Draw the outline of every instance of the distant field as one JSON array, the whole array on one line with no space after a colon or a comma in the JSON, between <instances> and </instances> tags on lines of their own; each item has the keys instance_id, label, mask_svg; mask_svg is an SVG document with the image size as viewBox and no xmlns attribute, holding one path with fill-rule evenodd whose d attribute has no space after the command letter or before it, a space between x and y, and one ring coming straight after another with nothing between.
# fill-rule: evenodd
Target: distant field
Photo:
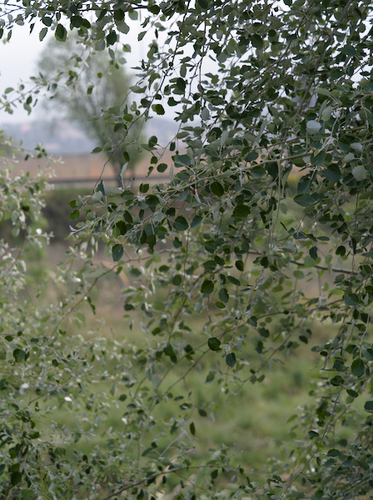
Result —
<instances>
[{"instance_id":1,"label":"distant field","mask_svg":"<svg viewBox=\"0 0 373 500\"><path fill-rule=\"evenodd\" d=\"M199 371L193 370L187 380L188 387L193 390L198 402L206 409L206 416L201 416L196 410L192 414L191 420L195 424L197 443L195 453L203 460L207 460L215 447L225 443L235 451L234 463L240 463L250 468L259 476L269 458L280 458L283 452L282 446L299 431L293 427L297 420L287 423L291 416L297 413L297 408L308 401L308 393L318 376L320 366L316 353L305 360L304 353L309 346L290 353L286 364L273 363L266 368L264 382L255 384L247 383L235 394L231 391L225 394L210 376L211 360L215 353L206 356L201 362ZM102 333L110 342L125 339L139 347L157 342L158 338L144 334L139 325L140 318L137 314L133 316L133 328L129 329L129 320L124 318L123 301L120 294L124 284L116 275L109 276L98 284L92 298L96 306L95 317L88 306L82 311L86 318L79 330L82 335L87 335L87 331L100 325ZM73 448L86 452L93 449L94 445L105 442L105 429L112 427L117 430L123 427L121 412L113 407L107 410L93 437L88 441L81 439ZM66 404L53 414L53 420L62 424L73 432L76 427L75 416L69 412ZM180 413L180 408L173 401L159 403L153 414L169 418ZM319 344L330 332L330 325L327 332L322 324L314 324L312 328L314 333L311 344ZM63 256L63 247L49 247L48 267L53 268L57 260ZM165 388L172 386L181 376L186 366L181 365L171 371ZM57 298L59 291L57 286L45 291L44 299ZM185 394L184 380L180 380L172 389L174 396L178 390ZM103 390L109 392L111 386L105 385L95 386L94 391ZM191 340L197 344L207 338L201 334ZM241 353L249 362L252 356L248 350ZM197 331L199 320L194 318L192 325Z\"/></svg>"},{"instance_id":2,"label":"distant field","mask_svg":"<svg viewBox=\"0 0 373 500\"><path fill-rule=\"evenodd\" d=\"M200 361L198 370L192 370L186 380L181 379L188 363L178 365L171 370L162 391L170 387L173 397L182 395L184 401L188 402L187 388L193 391L198 407L206 410L201 414L196 407L185 411L187 424L194 423L196 442L195 455L203 462L207 462L214 450L223 444L228 445L230 453L234 453L232 464L243 464L259 481L268 461L273 462L289 453L289 445L299 434L300 407L309 401L309 393L317 384L321 367L319 355L310 351L310 347L320 344L335 333L334 326L316 321L308 324L314 334L308 345L286 353L283 364L275 361L266 365L264 382L252 384L248 381L235 393L233 386L226 392L215 382L219 375L211 373L212 362L219 354L210 352ZM132 284L131 278L122 273L119 277L113 274L98 282L91 297L96 307L96 316L87 303L83 310L84 320L70 324L67 334L76 333L88 338L90 330L99 329L110 345L123 340L141 347L147 345L155 346L161 337L145 334L140 326L141 316L137 313L128 318L123 308L122 291ZM64 239L68 233L70 209L68 202L84 193L82 189L52 190L47 196L47 205L41 225L44 230L55 233L51 246L35 254L29 268L35 276L46 273L53 277L55 268L59 260L63 260L68 243ZM107 394L107 406L94 432L87 441L83 436L69 451L71 458L74 451L89 452L98 444L104 445L107 439L106 432L110 427L121 432L122 428L126 403L117 404L119 389L112 390L110 383L100 383L88 388L94 392ZM42 430L52 420L73 434L77 428L76 414L69 411L69 405L63 404L56 409L51 417L39 425ZM304 286L308 295L319 295L321 287L333 284L331 274L326 272L318 281L308 282L305 269L304 276L299 272L288 279L297 279L299 286ZM179 404L170 397L168 402L163 401L153 409L154 415L170 420L183 414ZM38 300L49 301L59 300L65 290L52 280ZM197 345L207 340L200 327L204 318L189 317L190 324L197 333L188 342ZM239 355L249 363L259 358L248 346ZM103 248L95 260L109 267L111 263ZM294 217L295 207L289 205L286 217ZM40 404L45 406L52 403L48 400ZM134 325L130 329L130 320Z\"/></svg>"}]
</instances>

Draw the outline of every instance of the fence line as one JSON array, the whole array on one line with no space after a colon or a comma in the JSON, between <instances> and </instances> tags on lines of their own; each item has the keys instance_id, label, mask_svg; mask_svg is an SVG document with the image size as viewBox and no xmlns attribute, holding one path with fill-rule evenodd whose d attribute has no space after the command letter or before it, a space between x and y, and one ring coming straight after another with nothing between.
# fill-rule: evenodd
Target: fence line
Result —
<instances>
[{"instance_id":1,"label":"fence line","mask_svg":"<svg viewBox=\"0 0 373 500\"><path fill-rule=\"evenodd\" d=\"M51 184L73 184L94 183L98 180L90 176L85 178L71 178L61 179L55 178L48 181ZM129 178L123 178L123 183L132 181L137 182L148 181L154 183L160 181L169 181L170 177L166 175L157 175L157 177L138 176ZM99 179L106 183L112 182L117 184L117 180L114 176L110 178L103 178Z\"/></svg>"}]
</instances>

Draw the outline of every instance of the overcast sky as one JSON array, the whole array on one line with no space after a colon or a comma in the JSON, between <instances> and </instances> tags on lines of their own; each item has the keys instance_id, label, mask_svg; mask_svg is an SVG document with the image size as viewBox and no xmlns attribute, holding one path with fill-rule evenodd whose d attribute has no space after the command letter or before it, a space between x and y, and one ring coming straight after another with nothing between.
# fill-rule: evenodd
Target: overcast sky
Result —
<instances>
[{"instance_id":1,"label":"overcast sky","mask_svg":"<svg viewBox=\"0 0 373 500\"><path fill-rule=\"evenodd\" d=\"M13 30L13 34L9 43L4 43L0 40L0 94L1 96L7 87L17 87L21 80L28 87L29 77L37 74L37 62L43 49L48 41L48 36L41 43L39 40L39 32L41 27L36 25L32 34L29 34L29 27L26 25L22 27L16 26ZM144 57L147 50L147 46L151 41L151 35L146 36L142 44L136 40L140 28L139 23L129 21L128 24L131 24L131 29L128 36L122 41L132 46L132 54L125 54L129 67L137 65L140 58ZM0 124L5 123L20 123L34 120L39 117L37 110L29 116L22 106L18 106L11 115L0 109Z\"/></svg>"},{"instance_id":2,"label":"overcast sky","mask_svg":"<svg viewBox=\"0 0 373 500\"><path fill-rule=\"evenodd\" d=\"M0 96L4 93L5 89L9 87L17 87L21 80L25 85L26 89L30 89L34 85L30 81L30 76L37 76L37 62L48 40L48 36L53 37L52 31L41 43L39 40L39 32L43 26L40 22L36 24L32 34L29 34L29 26L15 26L13 30L13 34L9 43L0 42ZM129 72L131 67L138 66L141 59L146 57L149 45L154 37L152 32L147 33L141 42L138 41L138 33L142 31L141 22L131 20L126 17L126 21L130 26L130 30L128 35L121 35L121 41L131 46L132 52L124 54L127 64L126 70ZM43 119L45 111L36 107L29 116L22 106L15 107L12 115L8 114L4 110L0 110L0 124L30 123L36 119ZM204 65L204 71L214 72L217 68L216 64L206 58ZM162 45L166 38L166 32L160 32L158 42ZM175 108L168 108L167 115L170 119L175 115ZM167 107L166 103L162 104Z\"/></svg>"},{"instance_id":3,"label":"overcast sky","mask_svg":"<svg viewBox=\"0 0 373 500\"><path fill-rule=\"evenodd\" d=\"M29 28L26 26L22 27L16 26L13 31L13 35L9 43L0 43L0 91L1 96L7 87L16 87L21 79L25 83L32 74L36 74L36 62L44 45L39 40L37 31L29 35ZM27 112L21 107L14 111L14 115L10 115L2 110L0 112L0 123L19 122L27 121L28 117Z\"/></svg>"}]
</instances>

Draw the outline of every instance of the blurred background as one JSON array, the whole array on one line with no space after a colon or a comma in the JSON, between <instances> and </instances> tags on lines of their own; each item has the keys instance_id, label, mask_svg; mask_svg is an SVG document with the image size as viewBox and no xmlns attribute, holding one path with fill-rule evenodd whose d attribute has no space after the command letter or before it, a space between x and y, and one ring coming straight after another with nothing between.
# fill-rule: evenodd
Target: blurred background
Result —
<instances>
[{"instance_id":1,"label":"blurred background","mask_svg":"<svg viewBox=\"0 0 373 500\"><path fill-rule=\"evenodd\" d=\"M92 130L67 111L69 98L62 95L54 100L52 107L39 102L30 113L21 106L15 107L12 114L0 111L0 127L11 142L24 148L24 152L12 159L13 169L11 175L24 171L36 174L39 168L46 168L51 159L31 153L39 143L53 159L51 165L54 175L51 181L55 187L46 194L46 204L41 222L43 229L52 235L50 247L34 255L33 272L42 274L50 271L64 255L70 244L67 240L72 222L70 218L71 209L69 203L79 195L89 193L100 176L107 159L104 153L91 154L92 150L99 145L99 132ZM278 366L275 372L268 371L264 384L246 385L239 395L241 404L230 405L224 394L212 394L210 383L215 376L208 365L202 367L202 372L195 375L194 382L202 402L212 400L223 409L216 418L215 425L210 424L215 418L213 414L197 416L200 442L198 453L208 456L209 448L218 443L236 445L240 460L260 468L269 456L279 457L281 444L293 430L287 423L293 414L295 407L304 403L307 398L314 360L305 361L299 349L298 356L285 366ZM21 82L27 89L32 87L30 75L37 75L40 68L53 53L53 39L40 42L38 28L29 36L26 29L16 27L10 42L0 44L1 73L0 78L0 96L10 88L16 89ZM146 342L145 334L136 326L129 332L123 319L122 289L130 284L131 278L113 276L99 286L95 295L101 297L97 304L97 317L104 321L106 335L112 339L124 335L138 343ZM157 136L159 144L166 146L178 130L171 112L163 117L156 117L148 122L141 133L141 139L145 144L151 136ZM129 79L135 73L132 69L146 52L147 41L143 44L137 42L137 24L126 42L132 46L132 52L126 52L126 75ZM132 170L125 175L135 177L137 183L146 178L150 164L150 155L143 154L138 156ZM116 184L117 167L113 165L104 171L105 182ZM108 415L104 425L121 426L119 417L114 413ZM170 179L168 169L164 174L156 173L149 178L149 182ZM10 226L0 224L0 237L12 238ZM313 333L320 341L326 334L320 327ZM68 425L70 416L61 409L60 419ZM169 151L161 160L170 166L172 161ZM97 256L104 263L110 260L103 251ZM89 328L97 319L91 317L85 326ZM12 157L12 151L3 147L3 151ZM91 447L97 442L93 441L85 447ZM45 52L48 43L50 48Z\"/></svg>"}]
</instances>

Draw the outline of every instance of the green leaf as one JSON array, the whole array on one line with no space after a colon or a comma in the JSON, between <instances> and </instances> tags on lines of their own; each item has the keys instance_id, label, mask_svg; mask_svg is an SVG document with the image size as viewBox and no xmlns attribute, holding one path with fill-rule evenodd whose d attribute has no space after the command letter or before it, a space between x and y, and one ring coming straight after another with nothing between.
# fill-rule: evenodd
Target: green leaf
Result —
<instances>
[{"instance_id":1,"label":"green leaf","mask_svg":"<svg viewBox=\"0 0 373 500\"><path fill-rule=\"evenodd\" d=\"M309 432L308 430L308 434L310 438L311 439L320 437L319 436L319 432L314 430L310 430Z\"/></svg>"},{"instance_id":2,"label":"green leaf","mask_svg":"<svg viewBox=\"0 0 373 500\"><path fill-rule=\"evenodd\" d=\"M239 204L234 208L233 215L239 218L243 218L247 217L250 213L250 209L248 206L241 204Z\"/></svg>"},{"instance_id":3,"label":"green leaf","mask_svg":"<svg viewBox=\"0 0 373 500\"><path fill-rule=\"evenodd\" d=\"M18 471L16 471L12 473L10 477L10 483L13 487L14 486L18 484L22 481L22 472Z\"/></svg>"},{"instance_id":4,"label":"green leaf","mask_svg":"<svg viewBox=\"0 0 373 500\"><path fill-rule=\"evenodd\" d=\"M347 391L348 395L354 398L356 398L360 395L357 392L351 389L347 389Z\"/></svg>"},{"instance_id":5,"label":"green leaf","mask_svg":"<svg viewBox=\"0 0 373 500\"><path fill-rule=\"evenodd\" d=\"M172 284L176 286L180 286L181 285L183 280L182 281L182 276L178 274L176 275L172 278Z\"/></svg>"},{"instance_id":6,"label":"green leaf","mask_svg":"<svg viewBox=\"0 0 373 500\"><path fill-rule=\"evenodd\" d=\"M366 411L373 412L373 401L367 401L364 406L364 408Z\"/></svg>"},{"instance_id":7,"label":"green leaf","mask_svg":"<svg viewBox=\"0 0 373 500\"><path fill-rule=\"evenodd\" d=\"M254 47L259 49L263 47L263 41L261 37L259 35L255 34L252 36L251 37L251 42Z\"/></svg>"},{"instance_id":8,"label":"green leaf","mask_svg":"<svg viewBox=\"0 0 373 500\"><path fill-rule=\"evenodd\" d=\"M215 351L219 350L221 345L221 344L220 340L215 337L212 337L208 339L208 346L210 350Z\"/></svg>"},{"instance_id":9,"label":"green leaf","mask_svg":"<svg viewBox=\"0 0 373 500\"><path fill-rule=\"evenodd\" d=\"M175 237L173 241L173 246L176 248L181 248L182 246L182 244L180 240L176 237Z\"/></svg>"},{"instance_id":10,"label":"green leaf","mask_svg":"<svg viewBox=\"0 0 373 500\"><path fill-rule=\"evenodd\" d=\"M101 147L95 147L91 152L91 154L96 154L103 151L103 148Z\"/></svg>"},{"instance_id":11,"label":"green leaf","mask_svg":"<svg viewBox=\"0 0 373 500\"><path fill-rule=\"evenodd\" d=\"M309 254L312 259L317 260L317 250L318 250L316 246L314 246L309 250Z\"/></svg>"},{"instance_id":12,"label":"green leaf","mask_svg":"<svg viewBox=\"0 0 373 500\"><path fill-rule=\"evenodd\" d=\"M193 219L190 226L192 229L196 227L201 223L202 219L203 218L197 215L193 218Z\"/></svg>"},{"instance_id":13,"label":"green leaf","mask_svg":"<svg viewBox=\"0 0 373 500\"><path fill-rule=\"evenodd\" d=\"M306 125L307 133L311 135L313 135L319 132L321 128L321 124L315 120L309 120Z\"/></svg>"},{"instance_id":14,"label":"green leaf","mask_svg":"<svg viewBox=\"0 0 373 500\"><path fill-rule=\"evenodd\" d=\"M149 148L154 148L154 147L158 142L158 138L155 136L151 136L148 141L148 144Z\"/></svg>"},{"instance_id":15,"label":"green leaf","mask_svg":"<svg viewBox=\"0 0 373 500\"><path fill-rule=\"evenodd\" d=\"M152 450L153 452L153 448L152 447L148 447L147 450L146 448L142 454L143 457L147 456Z\"/></svg>"},{"instance_id":16,"label":"green leaf","mask_svg":"<svg viewBox=\"0 0 373 500\"><path fill-rule=\"evenodd\" d=\"M229 353L226 357L226 364L230 367L234 367L236 363L236 357L234 353Z\"/></svg>"},{"instance_id":17,"label":"green leaf","mask_svg":"<svg viewBox=\"0 0 373 500\"><path fill-rule=\"evenodd\" d=\"M80 216L80 213L78 209L75 209L70 215L70 219L73 220L78 220Z\"/></svg>"},{"instance_id":18,"label":"green leaf","mask_svg":"<svg viewBox=\"0 0 373 500\"><path fill-rule=\"evenodd\" d=\"M241 285L240 281L236 278L232 276L228 276L227 278L232 284L236 286L240 286Z\"/></svg>"},{"instance_id":19,"label":"green leaf","mask_svg":"<svg viewBox=\"0 0 373 500\"><path fill-rule=\"evenodd\" d=\"M48 32L48 28L46 27L45 27L41 29L39 33L39 40L42 41L43 41Z\"/></svg>"},{"instance_id":20,"label":"green leaf","mask_svg":"<svg viewBox=\"0 0 373 500\"><path fill-rule=\"evenodd\" d=\"M297 279L302 279L304 278L304 274L303 272L299 270L296 270L293 272L293 276Z\"/></svg>"},{"instance_id":21,"label":"green leaf","mask_svg":"<svg viewBox=\"0 0 373 500\"><path fill-rule=\"evenodd\" d=\"M25 360L26 356L26 352L23 350L19 348L18 348L13 351L13 356L16 362L21 362Z\"/></svg>"},{"instance_id":22,"label":"green leaf","mask_svg":"<svg viewBox=\"0 0 373 500\"><path fill-rule=\"evenodd\" d=\"M106 37L106 42L108 46L110 45L114 45L118 39L118 36L115 31L110 31L110 32Z\"/></svg>"},{"instance_id":23,"label":"green leaf","mask_svg":"<svg viewBox=\"0 0 373 500\"><path fill-rule=\"evenodd\" d=\"M364 351L364 355L368 360L369 361L373 361L373 348L365 348Z\"/></svg>"},{"instance_id":24,"label":"green leaf","mask_svg":"<svg viewBox=\"0 0 373 500\"><path fill-rule=\"evenodd\" d=\"M209 295L207 294L209 294L213 293L214 289L214 283L210 280L205 280L202 284L201 289L201 293Z\"/></svg>"},{"instance_id":25,"label":"green leaf","mask_svg":"<svg viewBox=\"0 0 373 500\"><path fill-rule=\"evenodd\" d=\"M342 177L342 175L338 166L336 165L330 165L329 167L325 169L324 174L325 176L330 182L335 183L339 181Z\"/></svg>"},{"instance_id":26,"label":"green leaf","mask_svg":"<svg viewBox=\"0 0 373 500\"><path fill-rule=\"evenodd\" d=\"M137 85L133 86L132 87L131 85L130 90L135 93L142 94L146 89L146 87L141 87Z\"/></svg>"},{"instance_id":27,"label":"green leaf","mask_svg":"<svg viewBox=\"0 0 373 500\"><path fill-rule=\"evenodd\" d=\"M235 262L235 266L239 271L243 272L244 270L244 265L242 260L238 260Z\"/></svg>"},{"instance_id":28,"label":"green leaf","mask_svg":"<svg viewBox=\"0 0 373 500\"><path fill-rule=\"evenodd\" d=\"M158 196L154 195L147 195L145 199L145 203L150 207L153 209L160 203Z\"/></svg>"},{"instance_id":29,"label":"green leaf","mask_svg":"<svg viewBox=\"0 0 373 500\"><path fill-rule=\"evenodd\" d=\"M52 17L45 15L43 15L42 18L42 22L45 26L49 27L53 24L53 20Z\"/></svg>"},{"instance_id":30,"label":"green leaf","mask_svg":"<svg viewBox=\"0 0 373 500\"><path fill-rule=\"evenodd\" d=\"M356 359L352 362L351 369L352 372L355 377L361 377L364 373L365 369L365 365L363 360L359 358L357 359Z\"/></svg>"},{"instance_id":31,"label":"green leaf","mask_svg":"<svg viewBox=\"0 0 373 500\"><path fill-rule=\"evenodd\" d=\"M168 102L167 102L170 107L173 107L178 105L179 104L178 101L175 100L174 97L171 96L168 100Z\"/></svg>"},{"instance_id":32,"label":"green leaf","mask_svg":"<svg viewBox=\"0 0 373 500\"><path fill-rule=\"evenodd\" d=\"M58 41L65 42L67 37L67 31L63 25L59 24L58 24L55 31L55 37Z\"/></svg>"},{"instance_id":33,"label":"green leaf","mask_svg":"<svg viewBox=\"0 0 373 500\"><path fill-rule=\"evenodd\" d=\"M315 203L316 199L315 200L314 196L307 194L300 194L295 197L294 200L297 204L303 207L307 207Z\"/></svg>"},{"instance_id":34,"label":"green leaf","mask_svg":"<svg viewBox=\"0 0 373 500\"><path fill-rule=\"evenodd\" d=\"M197 0L198 5L200 6L202 10L207 10L209 6L208 1L209 0Z\"/></svg>"},{"instance_id":35,"label":"green leaf","mask_svg":"<svg viewBox=\"0 0 373 500\"><path fill-rule=\"evenodd\" d=\"M183 94L185 92L186 86L186 82L182 77L181 79L180 77L176 79L176 86L178 90L179 91ZM178 93L180 93L179 92L175 92Z\"/></svg>"},{"instance_id":36,"label":"green leaf","mask_svg":"<svg viewBox=\"0 0 373 500\"><path fill-rule=\"evenodd\" d=\"M368 175L368 173L366 169L365 169L363 165L357 165L352 171L353 176L354 176L357 181L361 181L365 179Z\"/></svg>"},{"instance_id":37,"label":"green leaf","mask_svg":"<svg viewBox=\"0 0 373 500\"><path fill-rule=\"evenodd\" d=\"M180 168L187 167L191 165L191 158L187 155L176 155L174 159L175 164L175 168Z\"/></svg>"},{"instance_id":38,"label":"green leaf","mask_svg":"<svg viewBox=\"0 0 373 500\"><path fill-rule=\"evenodd\" d=\"M222 185L218 182L216 181L211 184L210 189L213 194L219 197L222 197L224 194L224 189Z\"/></svg>"},{"instance_id":39,"label":"green leaf","mask_svg":"<svg viewBox=\"0 0 373 500\"><path fill-rule=\"evenodd\" d=\"M219 297L222 302L227 303L229 300L229 295L227 289L223 287L219 291Z\"/></svg>"},{"instance_id":40,"label":"green leaf","mask_svg":"<svg viewBox=\"0 0 373 500\"><path fill-rule=\"evenodd\" d=\"M101 192L105 197L106 192L105 191L105 187L103 181L101 180L96 189L96 192Z\"/></svg>"},{"instance_id":41,"label":"green leaf","mask_svg":"<svg viewBox=\"0 0 373 500\"><path fill-rule=\"evenodd\" d=\"M148 5L147 7L148 11L155 15L158 15L160 11L160 9L158 5L152 4L154 5Z\"/></svg>"},{"instance_id":42,"label":"green leaf","mask_svg":"<svg viewBox=\"0 0 373 500\"><path fill-rule=\"evenodd\" d=\"M214 260L208 260L203 263L203 266L205 270L213 270L215 269L217 264L216 263Z\"/></svg>"},{"instance_id":43,"label":"green leaf","mask_svg":"<svg viewBox=\"0 0 373 500\"><path fill-rule=\"evenodd\" d=\"M346 249L343 245L339 245L341 246L338 246L335 253L336 253L336 255L342 256L342 257L346 255Z\"/></svg>"},{"instance_id":44,"label":"green leaf","mask_svg":"<svg viewBox=\"0 0 373 500\"><path fill-rule=\"evenodd\" d=\"M359 303L359 300L356 294L345 294L344 296L345 304L348 306L356 307Z\"/></svg>"},{"instance_id":45,"label":"green leaf","mask_svg":"<svg viewBox=\"0 0 373 500\"><path fill-rule=\"evenodd\" d=\"M162 173L166 171L168 167L168 165L164 163L162 163L157 166L157 171L160 173Z\"/></svg>"},{"instance_id":46,"label":"green leaf","mask_svg":"<svg viewBox=\"0 0 373 500\"><path fill-rule=\"evenodd\" d=\"M120 244L115 244L112 249L112 258L114 262L118 262L121 258L123 256L124 250L122 245Z\"/></svg>"},{"instance_id":47,"label":"green leaf","mask_svg":"<svg viewBox=\"0 0 373 500\"><path fill-rule=\"evenodd\" d=\"M178 216L175 220L174 223L174 227L176 231L184 231L188 229L189 227L187 220L182 216Z\"/></svg>"},{"instance_id":48,"label":"green leaf","mask_svg":"<svg viewBox=\"0 0 373 500\"><path fill-rule=\"evenodd\" d=\"M338 386L343 385L344 381L344 378L339 375L338 375L334 377L330 380L330 383L334 386Z\"/></svg>"},{"instance_id":49,"label":"green leaf","mask_svg":"<svg viewBox=\"0 0 373 500\"><path fill-rule=\"evenodd\" d=\"M71 25L76 28L80 28L83 24L84 20L82 17L78 16L72 16L70 19Z\"/></svg>"},{"instance_id":50,"label":"green leaf","mask_svg":"<svg viewBox=\"0 0 373 500\"><path fill-rule=\"evenodd\" d=\"M162 105L160 104L154 104L155 105L152 105L153 112L154 110L157 115L164 115L165 113L165 111Z\"/></svg>"}]
</instances>

